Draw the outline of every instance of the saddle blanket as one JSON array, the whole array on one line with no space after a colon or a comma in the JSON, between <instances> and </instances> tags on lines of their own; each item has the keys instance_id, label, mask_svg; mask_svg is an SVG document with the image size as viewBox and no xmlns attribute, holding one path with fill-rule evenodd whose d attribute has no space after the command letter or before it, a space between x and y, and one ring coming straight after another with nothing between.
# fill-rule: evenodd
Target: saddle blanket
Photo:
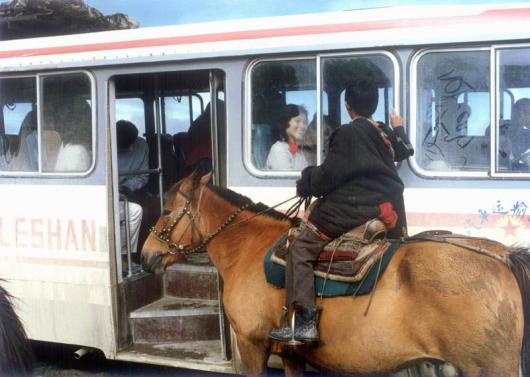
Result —
<instances>
[{"instance_id":1,"label":"saddle blanket","mask_svg":"<svg viewBox=\"0 0 530 377\"><path fill-rule=\"evenodd\" d=\"M400 246L400 242L389 242L385 241L386 245L376 260L364 270L362 275L356 274L353 278L349 280L342 278L338 280L331 280L330 274L324 274L320 271L315 271L315 296L330 297L352 295L360 295L369 293L376 283L376 279L382 275L392 257ZM287 242L288 235L287 233L275 242L264 258L264 269L267 282L277 287L281 288L285 288L285 263L278 263L278 256L273 255Z\"/></svg>"}]
</instances>

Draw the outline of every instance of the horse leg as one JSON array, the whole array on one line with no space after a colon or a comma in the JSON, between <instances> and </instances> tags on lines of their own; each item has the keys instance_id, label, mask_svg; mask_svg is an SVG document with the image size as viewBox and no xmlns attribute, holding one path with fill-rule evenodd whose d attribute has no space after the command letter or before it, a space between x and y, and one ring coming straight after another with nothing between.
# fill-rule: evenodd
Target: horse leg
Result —
<instances>
[{"instance_id":1,"label":"horse leg","mask_svg":"<svg viewBox=\"0 0 530 377\"><path fill-rule=\"evenodd\" d=\"M247 339L237 336L237 343L242 362L246 369L247 376L263 376L266 369L266 365L269 355L269 348L267 342L264 343L260 342L257 343Z\"/></svg>"},{"instance_id":2,"label":"horse leg","mask_svg":"<svg viewBox=\"0 0 530 377\"><path fill-rule=\"evenodd\" d=\"M283 357L282 360L284 368L285 376L288 377L301 377L304 375L305 367L305 361L299 356L294 353L288 357Z\"/></svg>"}]
</instances>

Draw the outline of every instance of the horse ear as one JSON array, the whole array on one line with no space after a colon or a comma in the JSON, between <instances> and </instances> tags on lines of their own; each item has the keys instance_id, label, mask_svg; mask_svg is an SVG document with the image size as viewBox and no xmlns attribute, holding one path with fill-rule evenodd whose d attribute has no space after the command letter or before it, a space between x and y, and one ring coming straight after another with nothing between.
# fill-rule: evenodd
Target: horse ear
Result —
<instances>
[{"instance_id":1,"label":"horse ear","mask_svg":"<svg viewBox=\"0 0 530 377\"><path fill-rule=\"evenodd\" d=\"M202 176L200 180L201 185L204 185L210 182L212 178L213 174L213 171L210 171L210 172Z\"/></svg>"}]
</instances>

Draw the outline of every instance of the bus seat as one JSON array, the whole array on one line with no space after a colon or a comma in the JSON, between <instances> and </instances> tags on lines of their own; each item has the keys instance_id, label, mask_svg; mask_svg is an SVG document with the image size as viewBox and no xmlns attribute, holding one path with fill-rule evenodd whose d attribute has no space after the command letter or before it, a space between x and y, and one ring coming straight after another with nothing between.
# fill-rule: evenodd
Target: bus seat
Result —
<instances>
[{"instance_id":1,"label":"bus seat","mask_svg":"<svg viewBox=\"0 0 530 377\"><path fill-rule=\"evenodd\" d=\"M11 166L11 170L16 171L38 171L37 140L37 129L36 116L34 111L29 111L26 115L22 123L19 133L19 140L17 153L15 153Z\"/></svg>"},{"instance_id":2,"label":"bus seat","mask_svg":"<svg viewBox=\"0 0 530 377\"><path fill-rule=\"evenodd\" d=\"M160 140L161 142L161 161L163 172L163 182L164 190L167 190L172 184L176 182L176 169L175 156L173 150L173 140L171 135L167 134L161 134ZM147 140L150 153L150 168L155 168L158 164L158 158L156 153L158 144L156 134L152 134ZM147 186L147 191L156 195L158 192L158 174L150 174Z\"/></svg>"},{"instance_id":3,"label":"bus seat","mask_svg":"<svg viewBox=\"0 0 530 377\"><path fill-rule=\"evenodd\" d=\"M188 152L188 147L187 132L179 132L173 136L173 145L175 156L175 161L177 173L177 180L183 178L186 156Z\"/></svg>"},{"instance_id":4,"label":"bus seat","mask_svg":"<svg viewBox=\"0 0 530 377\"><path fill-rule=\"evenodd\" d=\"M254 124L252 128L252 141L251 145L252 157L252 161L255 167L261 170L265 170L266 166L266 162L269 151L273 143L273 132L274 130L272 126L268 124Z\"/></svg>"},{"instance_id":5,"label":"bus seat","mask_svg":"<svg viewBox=\"0 0 530 377\"><path fill-rule=\"evenodd\" d=\"M54 168L59 150L62 142L60 135L57 131L51 130L44 130L44 140L45 150L44 159L43 163L46 170L50 170Z\"/></svg>"},{"instance_id":6,"label":"bus seat","mask_svg":"<svg viewBox=\"0 0 530 377\"><path fill-rule=\"evenodd\" d=\"M169 134L161 134L161 156L163 171L163 181L164 189L169 189L177 180L177 172L176 157L173 148L173 137Z\"/></svg>"}]
</instances>

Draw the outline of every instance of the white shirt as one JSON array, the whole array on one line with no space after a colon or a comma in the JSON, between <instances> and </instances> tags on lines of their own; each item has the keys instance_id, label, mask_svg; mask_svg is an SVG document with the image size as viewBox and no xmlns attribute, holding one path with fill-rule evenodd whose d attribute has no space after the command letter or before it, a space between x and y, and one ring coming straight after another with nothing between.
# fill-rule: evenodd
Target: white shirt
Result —
<instances>
[{"instance_id":1,"label":"white shirt","mask_svg":"<svg viewBox=\"0 0 530 377\"><path fill-rule=\"evenodd\" d=\"M315 154L306 150L300 149L295 154L291 153L287 142L283 141L278 141L272 145L267 158L266 165L267 170L278 171L302 171L305 167L316 164Z\"/></svg>"},{"instance_id":2,"label":"white shirt","mask_svg":"<svg viewBox=\"0 0 530 377\"><path fill-rule=\"evenodd\" d=\"M91 155L86 147L80 144L61 144L57 157L54 171L59 172L84 172L88 170L91 164Z\"/></svg>"}]
</instances>

